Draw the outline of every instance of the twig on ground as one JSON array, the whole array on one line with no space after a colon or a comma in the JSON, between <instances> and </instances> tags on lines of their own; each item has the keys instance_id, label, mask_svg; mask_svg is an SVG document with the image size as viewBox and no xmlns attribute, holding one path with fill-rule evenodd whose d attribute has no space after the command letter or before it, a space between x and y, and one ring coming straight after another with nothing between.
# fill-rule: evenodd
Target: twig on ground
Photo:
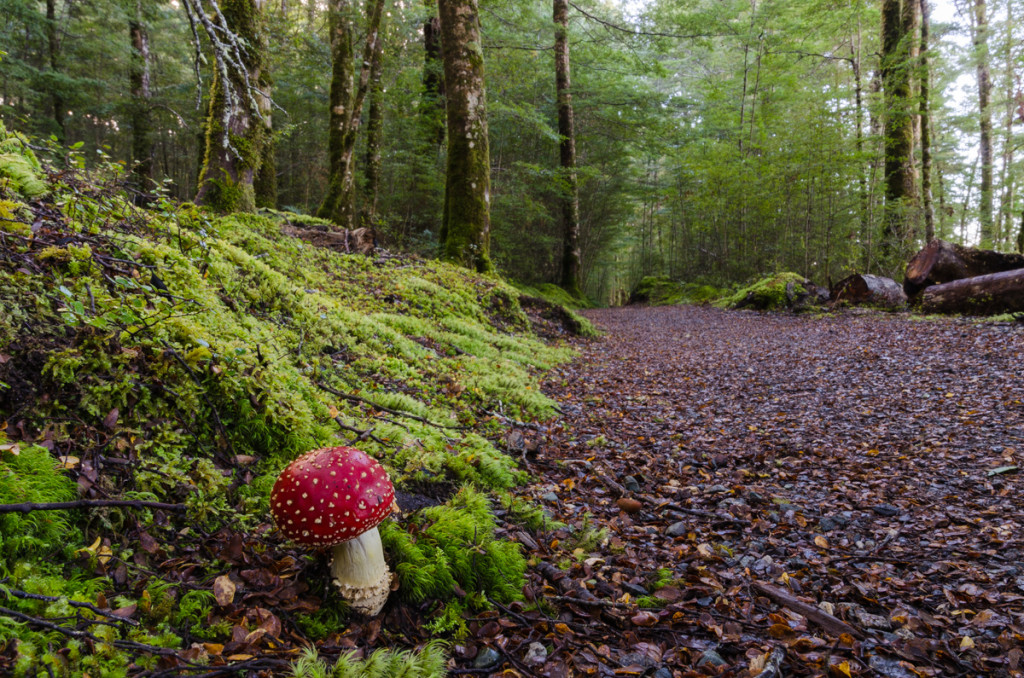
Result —
<instances>
[{"instance_id":1,"label":"twig on ground","mask_svg":"<svg viewBox=\"0 0 1024 678\"><path fill-rule=\"evenodd\" d=\"M52 602L63 601L76 608L87 609L97 614L110 619L135 626L139 625L138 621L128 618L119 616L89 603L71 600L70 599L30 593L14 589L0 587L0 595L4 595L16 598Z\"/></svg>"},{"instance_id":2,"label":"twig on ground","mask_svg":"<svg viewBox=\"0 0 1024 678\"><path fill-rule=\"evenodd\" d=\"M176 504L139 500L75 500L77 501L61 502L37 503L29 502L17 504L0 504L0 514L18 512L26 514L33 511L81 509L108 507L152 508L178 512L187 510L187 506L183 504Z\"/></svg>"}]
</instances>

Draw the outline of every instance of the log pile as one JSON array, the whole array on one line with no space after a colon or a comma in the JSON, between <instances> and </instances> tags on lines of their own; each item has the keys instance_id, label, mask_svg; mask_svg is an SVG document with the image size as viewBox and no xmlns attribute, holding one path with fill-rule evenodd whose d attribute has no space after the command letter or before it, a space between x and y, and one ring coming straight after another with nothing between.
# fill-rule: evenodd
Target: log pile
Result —
<instances>
[{"instance_id":1,"label":"log pile","mask_svg":"<svg viewBox=\"0 0 1024 678\"><path fill-rule=\"evenodd\" d=\"M959 280L1006 271L1024 268L1024 254L998 252L965 247L934 238L908 262L904 283L904 289L909 297L913 298L927 287Z\"/></svg>"},{"instance_id":2,"label":"log pile","mask_svg":"<svg viewBox=\"0 0 1024 678\"><path fill-rule=\"evenodd\" d=\"M908 299L903 287L893 279L869 274L855 274L843 279L832 288L831 295L834 305L843 304L868 305L891 310L900 310L906 307Z\"/></svg>"},{"instance_id":3,"label":"log pile","mask_svg":"<svg viewBox=\"0 0 1024 678\"><path fill-rule=\"evenodd\" d=\"M997 252L966 247L939 240L932 240L908 262L903 288L925 313L955 313L978 315L1024 312L1024 254Z\"/></svg>"}]
</instances>

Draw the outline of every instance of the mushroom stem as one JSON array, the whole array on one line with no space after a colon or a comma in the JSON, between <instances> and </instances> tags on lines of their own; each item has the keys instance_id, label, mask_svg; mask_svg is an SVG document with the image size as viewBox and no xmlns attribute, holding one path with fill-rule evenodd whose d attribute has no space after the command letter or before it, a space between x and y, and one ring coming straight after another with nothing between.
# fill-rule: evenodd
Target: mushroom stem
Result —
<instances>
[{"instance_id":1,"label":"mushroom stem","mask_svg":"<svg viewBox=\"0 0 1024 678\"><path fill-rule=\"evenodd\" d=\"M378 529L374 527L355 538L335 545L332 550L331 574L335 585L340 589L341 596L350 603L353 609L373 617L381 611L390 590L391 574L384 559L383 549Z\"/></svg>"}]
</instances>

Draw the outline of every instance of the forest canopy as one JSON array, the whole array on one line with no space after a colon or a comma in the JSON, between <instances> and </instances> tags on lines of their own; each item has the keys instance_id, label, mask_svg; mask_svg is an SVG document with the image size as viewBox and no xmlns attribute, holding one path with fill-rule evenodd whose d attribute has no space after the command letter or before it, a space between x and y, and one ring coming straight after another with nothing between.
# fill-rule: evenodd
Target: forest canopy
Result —
<instances>
[{"instance_id":1,"label":"forest canopy","mask_svg":"<svg viewBox=\"0 0 1024 678\"><path fill-rule=\"evenodd\" d=\"M600 303L622 302L646 275L720 286L787 269L826 285L854 272L892 274L931 236L1001 250L1019 249L1024 221L1019 193L1022 47L1019 0L956 2L929 7L927 0L769 0L618 3L589 0L552 4L517 0L444 0L440 3L222 0L218 3L106 0L0 0L0 117L7 126L50 141L57 149L79 144L87 163L112 162L131 169L138 188L227 209L273 208L328 217L340 228L372 227L385 247L459 259L441 246L465 218L487 218L480 238L459 242L488 256L466 260L481 271L493 266L524 284L559 283ZM449 153L453 127L452 106L468 72L442 66L445 11L470 13L479 36L463 55L479 68L478 140ZM468 168L482 173L463 183L481 191L475 217L463 215L468 199L446 200L453 174ZM470 148L479 158L453 166Z\"/></svg>"}]
</instances>

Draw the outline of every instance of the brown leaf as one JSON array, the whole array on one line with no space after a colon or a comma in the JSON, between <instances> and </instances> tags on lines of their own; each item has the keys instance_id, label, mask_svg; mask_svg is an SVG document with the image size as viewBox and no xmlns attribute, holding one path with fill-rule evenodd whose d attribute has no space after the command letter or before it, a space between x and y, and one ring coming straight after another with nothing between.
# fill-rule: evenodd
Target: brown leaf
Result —
<instances>
[{"instance_id":1,"label":"brown leaf","mask_svg":"<svg viewBox=\"0 0 1024 678\"><path fill-rule=\"evenodd\" d=\"M115 407L107 414L103 421L103 426L108 430L113 430L118 422L119 416L119 409Z\"/></svg>"},{"instance_id":2,"label":"brown leaf","mask_svg":"<svg viewBox=\"0 0 1024 678\"><path fill-rule=\"evenodd\" d=\"M225 606L232 604L236 590L235 584L228 575L221 575L214 580L213 587L213 591L218 605Z\"/></svg>"},{"instance_id":3,"label":"brown leaf","mask_svg":"<svg viewBox=\"0 0 1024 678\"><path fill-rule=\"evenodd\" d=\"M658 621L658 616L650 611L643 610L631 617L632 624L639 626L654 626Z\"/></svg>"}]
</instances>

